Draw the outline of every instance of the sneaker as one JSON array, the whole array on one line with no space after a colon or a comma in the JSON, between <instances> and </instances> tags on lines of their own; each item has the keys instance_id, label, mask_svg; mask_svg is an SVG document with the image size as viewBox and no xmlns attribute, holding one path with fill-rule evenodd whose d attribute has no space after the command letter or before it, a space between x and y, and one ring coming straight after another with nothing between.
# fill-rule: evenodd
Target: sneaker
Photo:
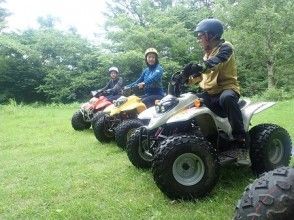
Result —
<instances>
[{"instance_id":1,"label":"sneaker","mask_svg":"<svg viewBox=\"0 0 294 220\"><path fill-rule=\"evenodd\" d=\"M237 159L237 163L241 165L250 165L249 155L249 151L247 149L243 148L239 148L238 151Z\"/></svg>"}]
</instances>

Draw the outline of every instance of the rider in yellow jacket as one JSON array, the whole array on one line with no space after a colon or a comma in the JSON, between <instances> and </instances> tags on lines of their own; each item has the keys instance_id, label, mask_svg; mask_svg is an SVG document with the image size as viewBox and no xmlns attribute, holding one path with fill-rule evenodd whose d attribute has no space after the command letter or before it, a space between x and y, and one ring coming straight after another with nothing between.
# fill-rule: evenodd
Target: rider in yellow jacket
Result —
<instances>
[{"instance_id":1,"label":"rider in yellow jacket","mask_svg":"<svg viewBox=\"0 0 294 220\"><path fill-rule=\"evenodd\" d=\"M197 35L197 39L204 51L203 63L201 64L190 63L185 66L183 71L185 75L189 76L189 84L199 83L199 85L203 91L200 95L204 100L206 106L219 115L224 117L228 117L232 130L232 134L234 138L233 143L240 147L245 147L245 134L242 116L238 103L240 95L240 90L239 83L237 79L237 70L233 48L232 44L221 39L223 32L223 24L217 19L210 18L203 20L197 24L195 31Z\"/></svg>"}]
</instances>

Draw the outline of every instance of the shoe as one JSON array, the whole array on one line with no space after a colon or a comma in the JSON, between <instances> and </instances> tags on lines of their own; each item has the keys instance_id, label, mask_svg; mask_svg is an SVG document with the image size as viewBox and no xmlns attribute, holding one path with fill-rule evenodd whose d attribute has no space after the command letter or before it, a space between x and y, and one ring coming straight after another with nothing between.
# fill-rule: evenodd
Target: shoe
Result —
<instances>
[{"instance_id":1,"label":"shoe","mask_svg":"<svg viewBox=\"0 0 294 220\"><path fill-rule=\"evenodd\" d=\"M237 163L241 165L250 165L251 161L250 163L249 156L249 152L248 150L243 148L239 148L238 150L237 157Z\"/></svg>"},{"instance_id":2,"label":"shoe","mask_svg":"<svg viewBox=\"0 0 294 220\"><path fill-rule=\"evenodd\" d=\"M241 139L239 140L233 140L231 143L231 148L236 150L237 154L237 163L241 165L250 165L249 154L249 152L247 148L246 147L246 143L245 139Z\"/></svg>"}]
</instances>

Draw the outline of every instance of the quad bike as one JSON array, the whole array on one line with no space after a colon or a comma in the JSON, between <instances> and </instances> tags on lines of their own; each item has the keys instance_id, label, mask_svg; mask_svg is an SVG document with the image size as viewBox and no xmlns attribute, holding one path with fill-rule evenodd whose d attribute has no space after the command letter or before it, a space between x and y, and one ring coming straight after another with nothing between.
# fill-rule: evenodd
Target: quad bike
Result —
<instances>
[{"instance_id":1,"label":"quad bike","mask_svg":"<svg viewBox=\"0 0 294 220\"><path fill-rule=\"evenodd\" d=\"M106 93L101 90L97 90L99 91L91 91L92 98L88 102L81 105L80 109L76 112L74 114L72 117L71 122L73 128L78 131L88 129L91 127L91 121L94 117L97 120L102 114L103 116L102 110L106 108L108 106L112 105L112 102L105 97Z\"/></svg>"},{"instance_id":2,"label":"quad bike","mask_svg":"<svg viewBox=\"0 0 294 220\"><path fill-rule=\"evenodd\" d=\"M204 106L199 98L196 94L190 93L179 95L176 93L173 95L169 95L161 100L158 106L148 110L139 115L141 119L152 116L148 125L138 128L130 138L127 145L128 157L135 166L143 168L149 168L152 164L152 171L155 182L162 192L172 199L193 199L204 196L210 192L217 182L221 165L238 162L238 156L241 149L230 146L233 140L232 133L232 129L227 118L220 117ZM246 141L247 150L250 154L250 160L252 169L254 173L259 174L279 167L288 165L290 160L292 143L288 132L280 126L272 124L261 124L249 129L250 122L253 115L266 109L274 105L274 102L262 102L252 104L248 101L242 99L239 103L243 118L244 128L248 137Z\"/></svg>"},{"instance_id":3,"label":"quad bike","mask_svg":"<svg viewBox=\"0 0 294 220\"><path fill-rule=\"evenodd\" d=\"M138 114L146 109L145 105L138 96L134 95L130 95L130 94L134 93L138 93L138 86L134 86L131 88L124 89L123 94L131 96L125 97L127 96L122 96L113 102L114 103L114 107L110 109L107 113L98 119L93 125L94 134L98 141L102 142L108 142L114 139L119 147L123 149L125 148L126 142L131 132L136 128L145 125L143 121L137 118Z\"/></svg>"},{"instance_id":4,"label":"quad bike","mask_svg":"<svg viewBox=\"0 0 294 220\"><path fill-rule=\"evenodd\" d=\"M247 186L244 192L242 198L238 202L235 211L234 220L251 219L267 219L284 220L288 220L293 219L294 213L294 168L288 167L281 167L265 173L254 181L253 183Z\"/></svg>"},{"instance_id":5,"label":"quad bike","mask_svg":"<svg viewBox=\"0 0 294 220\"><path fill-rule=\"evenodd\" d=\"M183 79L174 74L169 84L168 91L168 95L163 98L158 102L156 103L154 107L149 108L138 115L138 118L143 121L150 121L146 126L142 126L135 130L128 140L126 149L128 157L132 164L138 168L150 168L152 164L155 147L156 148L159 146L160 142L164 140L169 136L184 132L197 132L197 127L189 125L187 127L187 123L178 124L175 126L172 124L166 124L167 120L174 115L183 110L199 104L199 99L195 94L191 93L185 93L180 95L183 82Z\"/></svg>"}]
</instances>

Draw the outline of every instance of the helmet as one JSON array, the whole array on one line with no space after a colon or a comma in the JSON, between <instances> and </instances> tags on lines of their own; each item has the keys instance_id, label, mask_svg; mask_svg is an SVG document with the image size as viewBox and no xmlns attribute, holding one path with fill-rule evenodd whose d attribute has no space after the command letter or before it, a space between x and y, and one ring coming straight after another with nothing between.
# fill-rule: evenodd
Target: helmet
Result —
<instances>
[{"instance_id":1,"label":"helmet","mask_svg":"<svg viewBox=\"0 0 294 220\"><path fill-rule=\"evenodd\" d=\"M211 18L207 18L209 19L205 19L198 23L196 27L195 32L202 32L210 34L215 38L221 38L222 35L224 31L224 29L221 21L217 19Z\"/></svg>"},{"instance_id":2,"label":"helmet","mask_svg":"<svg viewBox=\"0 0 294 220\"><path fill-rule=\"evenodd\" d=\"M113 71L116 71L118 75L119 71L118 68L113 66L114 67L110 67L108 71L109 73Z\"/></svg>"},{"instance_id":3,"label":"helmet","mask_svg":"<svg viewBox=\"0 0 294 220\"><path fill-rule=\"evenodd\" d=\"M153 53L157 55L158 57L158 53L156 49L154 48L148 48L145 52L145 58L149 53Z\"/></svg>"}]
</instances>

